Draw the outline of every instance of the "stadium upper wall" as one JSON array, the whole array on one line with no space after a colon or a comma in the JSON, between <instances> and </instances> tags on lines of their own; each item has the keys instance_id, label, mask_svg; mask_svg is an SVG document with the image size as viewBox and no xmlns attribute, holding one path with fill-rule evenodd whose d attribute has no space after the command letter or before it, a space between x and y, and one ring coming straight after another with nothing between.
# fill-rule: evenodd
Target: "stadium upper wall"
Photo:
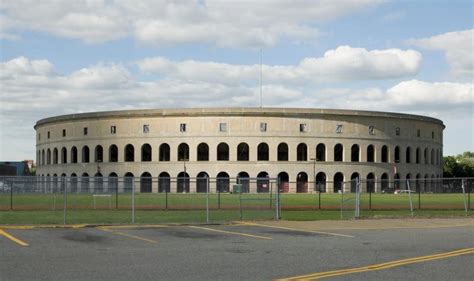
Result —
<instances>
[{"instance_id":1,"label":"stadium upper wall","mask_svg":"<svg viewBox=\"0 0 474 281\"><path fill-rule=\"evenodd\" d=\"M346 117L357 116L374 117L412 120L428 122L441 125L446 128L441 120L434 118L425 116L399 113L371 111L332 109L318 109L296 108L239 108L196 108L152 109L125 110L82 113L63 115L45 118L36 122L35 129L45 124L77 120L121 118L140 118L153 117L202 116L258 116L279 117L296 118L300 117L307 118L315 118L333 116L348 116Z\"/></svg>"}]
</instances>

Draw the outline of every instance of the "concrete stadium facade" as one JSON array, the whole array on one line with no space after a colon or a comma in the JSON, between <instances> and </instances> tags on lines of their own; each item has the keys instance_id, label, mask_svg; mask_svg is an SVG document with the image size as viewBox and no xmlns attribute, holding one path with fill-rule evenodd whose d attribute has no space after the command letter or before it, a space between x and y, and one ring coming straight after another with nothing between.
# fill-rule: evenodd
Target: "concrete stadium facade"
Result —
<instances>
[{"instance_id":1,"label":"concrete stadium facade","mask_svg":"<svg viewBox=\"0 0 474 281\"><path fill-rule=\"evenodd\" d=\"M445 127L441 120L423 116L383 112L322 109L266 108L204 108L200 109L157 109L98 112L58 116L39 120L36 124L37 175L44 177L150 177L159 179L168 177L213 178L229 178L228 185L235 183L235 178L258 177L279 178L284 186L284 192L315 192L311 185L324 183L324 192L338 192L342 187L340 183L356 178L375 182L369 187L376 192L387 187L385 182L401 179L430 179L442 177L442 167L443 131ZM162 192L157 184L152 184L145 192ZM198 187L190 185L187 192L199 192ZM171 187L170 192L181 192L178 187Z\"/></svg>"}]
</instances>

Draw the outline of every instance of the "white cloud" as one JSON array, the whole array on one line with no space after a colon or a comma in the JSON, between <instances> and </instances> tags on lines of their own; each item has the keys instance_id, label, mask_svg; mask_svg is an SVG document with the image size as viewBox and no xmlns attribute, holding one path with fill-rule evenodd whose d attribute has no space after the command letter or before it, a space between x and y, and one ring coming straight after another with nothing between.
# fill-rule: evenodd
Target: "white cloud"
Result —
<instances>
[{"instance_id":1,"label":"white cloud","mask_svg":"<svg viewBox=\"0 0 474 281\"><path fill-rule=\"evenodd\" d=\"M363 48L352 48L348 46L341 46L336 49L328 51L321 58L305 58L298 65L290 66L279 66L263 65L263 78L266 83L293 83L298 84L311 82L312 83L380 79L387 79L404 77L413 75L418 72L422 59L421 54L416 51L410 50L405 51L398 49L376 50L369 51ZM155 73L179 79L204 81L216 83L237 84L247 83L251 81L258 82L260 65L234 65L222 63L197 61L192 60L176 62L161 57L144 59L138 62L138 66L142 71Z\"/></svg>"},{"instance_id":2,"label":"white cloud","mask_svg":"<svg viewBox=\"0 0 474 281\"><path fill-rule=\"evenodd\" d=\"M259 86L252 75L243 76L238 72L232 77L233 66L228 69L218 63L212 74L206 74L203 79L188 79L181 75L169 75L157 81L146 82L136 79L123 65L113 64L98 64L67 74L59 74L48 60L30 60L24 56L0 63L2 89L0 96L2 107L0 111L0 137L2 144L0 151L0 159L12 160L8 144L21 143L26 149L18 155L34 155L34 133L33 126L37 120L56 115L83 112L128 109L135 108L259 106ZM447 116L458 116L472 120L474 104L473 84L441 82L435 83L413 80L401 82L388 89L375 88L357 89L339 88L319 89L309 84L288 83L290 78L279 82L264 80L263 91L263 106L291 107L343 108L403 112L429 115L443 119ZM157 64L164 73L179 73L173 67L183 67L162 58ZM221 83L216 79L206 79L216 73L219 78L219 71L222 71L222 80L229 79L232 83ZM245 77L240 80L234 77ZM192 71L189 75L195 77Z\"/></svg>"},{"instance_id":3,"label":"white cloud","mask_svg":"<svg viewBox=\"0 0 474 281\"><path fill-rule=\"evenodd\" d=\"M474 29L469 30L450 32L426 38L409 40L407 43L429 49L445 51L448 63L451 65L452 71L452 76L460 78L467 78L471 81L474 74Z\"/></svg>"},{"instance_id":4,"label":"white cloud","mask_svg":"<svg viewBox=\"0 0 474 281\"><path fill-rule=\"evenodd\" d=\"M117 0L113 1L95 0L55 1L14 0L4 0L0 5L0 9L5 15L0 21L6 23L1 33L4 38L15 36L14 31L29 30L45 32L58 36L77 39L90 43L97 43L132 36L143 42L154 45L162 45L195 42L202 42L214 44L218 46L247 47L269 46L274 45L284 37L299 39L315 38L320 33L313 25L318 22L332 20L381 3L376 0L361 0L357 1L299 0L223 1L217 0L195 1L139 0Z\"/></svg>"}]
</instances>

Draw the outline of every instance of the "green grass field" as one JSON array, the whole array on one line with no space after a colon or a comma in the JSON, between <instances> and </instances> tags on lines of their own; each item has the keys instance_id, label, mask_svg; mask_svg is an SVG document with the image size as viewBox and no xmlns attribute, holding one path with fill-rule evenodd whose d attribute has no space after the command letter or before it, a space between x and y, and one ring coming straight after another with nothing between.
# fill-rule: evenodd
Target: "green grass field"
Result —
<instances>
[{"instance_id":1,"label":"green grass field","mask_svg":"<svg viewBox=\"0 0 474 281\"><path fill-rule=\"evenodd\" d=\"M234 194L212 194L208 197L204 194L135 194L135 223L199 223L206 222L206 203L209 199L209 216L210 222L224 222L242 219L246 220L273 219L275 212L275 201L270 201L270 194L245 194L241 196ZM64 220L64 194L14 194L12 199L9 194L2 194L0 198L0 224L62 224ZM352 219L355 202L355 194L344 194L344 198L339 194L324 194L281 194L282 219L289 220L327 220L342 219ZM109 197L96 197L95 207L93 194L68 194L67 201L67 223L89 223L93 224L110 223L132 223L132 195L120 193L117 197L113 194ZM412 194L412 203L417 217L442 217L465 216L463 194L420 194ZM411 216L408 194L361 194L361 216L369 218L386 217L404 217ZM343 210L341 213L341 201L344 201ZM242 214L239 207L242 206Z\"/></svg>"}]
</instances>

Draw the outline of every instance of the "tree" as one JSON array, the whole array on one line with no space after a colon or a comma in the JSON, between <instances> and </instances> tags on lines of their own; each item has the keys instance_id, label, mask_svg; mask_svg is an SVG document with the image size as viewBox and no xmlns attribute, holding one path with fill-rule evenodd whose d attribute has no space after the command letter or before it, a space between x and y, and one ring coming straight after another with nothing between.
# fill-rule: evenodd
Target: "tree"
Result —
<instances>
[{"instance_id":1,"label":"tree","mask_svg":"<svg viewBox=\"0 0 474 281\"><path fill-rule=\"evenodd\" d=\"M474 156L474 152L467 151L462 154L455 156L449 156L443 157L444 165L443 170L443 177L474 177L474 163L472 159Z\"/></svg>"}]
</instances>

